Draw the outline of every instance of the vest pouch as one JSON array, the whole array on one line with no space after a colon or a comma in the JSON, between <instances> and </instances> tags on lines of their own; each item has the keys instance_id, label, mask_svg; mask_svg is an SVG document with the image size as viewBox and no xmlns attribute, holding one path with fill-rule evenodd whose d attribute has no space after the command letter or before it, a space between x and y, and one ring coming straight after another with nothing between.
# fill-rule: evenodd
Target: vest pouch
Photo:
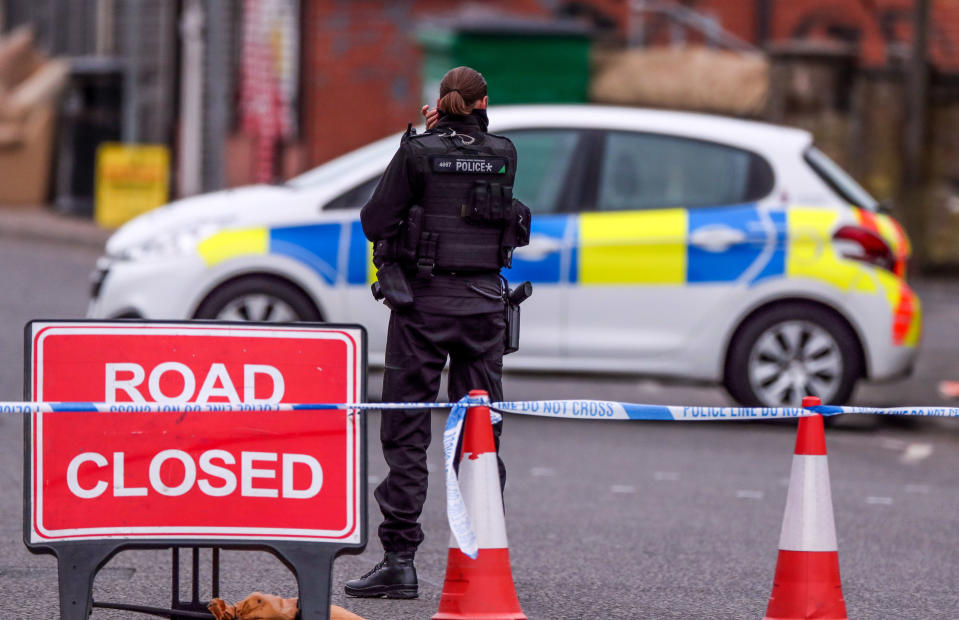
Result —
<instances>
[{"instance_id":1,"label":"vest pouch","mask_svg":"<svg viewBox=\"0 0 959 620\"><path fill-rule=\"evenodd\" d=\"M468 198L468 204L463 205L461 211L461 216L471 223L484 223L489 221L491 206L490 204L491 200L490 184L484 180L475 181L471 192Z\"/></svg>"},{"instance_id":2,"label":"vest pouch","mask_svg":"<svg viewBox=\"0 0 959 620\"><path fill-rule=\"evenodd\" d=\"M387 263L397 260L397 256L394 238L377 241L374 244L372 259L374 264L378 268Z\"/></svg>"},{"instance_id":3,"label":"vest pouch","mask_svg":"<svg viewBox=\"0 0 959 620\"><path fill-rule=\"evenodd\" d=\"M412 306L414 298L412 290L400 265L395 262L383 264L377 271L377 281L380 285L379 290L385 300L386 305L393 310L401 310Z\"/></svg>"},{"instance_id":4,"label":"vest pouch","mask_svg":"<svg viewBox=\"0 0 959 620\"><path fill-rule=\"evenodd\" d=\"M402 225L399 236L400 242L396 250L396 256L398 261L405 265L412 265L416 263L418 256L420 239L423 229L424 211L422 206L415 205L409 209L407 218Z\"/></svg>"},{"instance_id":5,"label":"vest pouch","mask_svg":"<svg viewBox=\"0 0 959 620\"><path fill-rule=\"evenodd\" d=\"M435 267L437 256L437 250L439 242L439 234L427 232L422 232L419 239L415 262L416 276L420 278L431 278Z\"/></svg>"},{"instance_id":6,"label":"vest pouch","mask_svg":"<svg viewBox=\"0 0 959 620\"><path fill-rule=\"evenodd\" d=\"M514 210L513 206L512 187L481 180L475 182L469 198L469 204L462 207L461 214L469 223L475 224L499 226L508 225L512 219Z\"/></svg>"},{"instance_id":7,"label":"vest pouch","mask_svg":"<svg viewBox=\"0 0 959 620\"><path fill-rule=\"evenodd\" d=\"M490 183L490 210L488 223L501 225L506 222L504 205L503 201L504 195L504 186L498 183Z\"/></svg>"},{"instance_id":8,"label":"vest pouch","mask_svg":"<svg viewBox=\"0 0 959 620\"><path fill-rule=\"evenodd\" d=\"M502 245L513 248L528 245L530 237L530 228L531 214L529 208L517 199L511 199L511 217L503 232L502 241Z\"/></svg>"},{"instance_id":9,"label":"vest pouch","mask_svg":"<svg viewBox=\"0 0 959 620\"><path fill-rule=\"evenodd\" d=\"M495 184L498 186L498 194L497 207L494 214L495 219L500 222L508 225L512 219L514 210L512 191L512 186Z\"/></svg>"},{"instance_id":10,"label":"vest pouch","mask_svg":"<svg viewBox=\"0 0 959 620\"><path fill-rule=\"evenodd\" d=\"M522 247L528 245L530 240L531 226L531 211L526 205L514 197L511 201L512 208L511 221L511 226L515 226L516 231L514 247Z\"/></svg>"},{"instance_id":11,"label":"vest pouch","mask_svg":"<svg viewBox=\"0 0 959 620\"><path fill-rule=\"evenodd\" d=\"M513 250L517 247L522 247L528 245L530 237L530 223L531 213L527 206L515 198L510 200L511 204L510 212L512 216L502 231L500 250L500 260L501 266L508 268L512 267Z\"/></svg>"}]
</instances>

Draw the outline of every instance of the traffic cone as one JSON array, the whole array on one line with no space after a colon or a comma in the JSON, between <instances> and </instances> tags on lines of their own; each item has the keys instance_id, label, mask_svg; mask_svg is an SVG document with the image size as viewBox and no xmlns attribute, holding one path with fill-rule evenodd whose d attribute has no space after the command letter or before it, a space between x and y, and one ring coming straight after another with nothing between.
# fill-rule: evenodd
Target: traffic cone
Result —
<instances>
[{"instance_id":1,"label":"traffic cone","mask_svg":"<svg viewBox=\"0 0 959 620\"><path fill-rule=\"evenodd\" d=\"M800 418L792 466L773 588L764 620L838 619L847 620L847 615L842 592L823 423L821 414ZM819 406L821 402L818 397L805 397L803 407Z\"/></svg>"},{"instance_id":2,"label":"traffic cone","mask_svg":"<svg viewBox=\"0 0 959 620\"><path fill-rule=\"evenodd\" d=\"M464 426L458 478L465 505L475 533L478 545L478 554L475 560L471 559L459 549L455 539L451 533L446 574L438 612L432 616L432 620L474 619L479 620L526 620L516 595L511 572L497 458L488 406L473 406L468 409ZM485 391L475 390L470 392L470 396L488 396Z\"/></svg>"}]
</instances>

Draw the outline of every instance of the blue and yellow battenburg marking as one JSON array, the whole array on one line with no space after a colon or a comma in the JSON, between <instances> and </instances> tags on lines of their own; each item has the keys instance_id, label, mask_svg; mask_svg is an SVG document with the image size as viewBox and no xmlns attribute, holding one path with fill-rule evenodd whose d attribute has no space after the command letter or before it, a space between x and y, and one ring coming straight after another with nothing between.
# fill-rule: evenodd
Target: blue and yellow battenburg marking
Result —
<instances>
[{"instance_id":1,"label":"blue and yellow battenburg marking","mask_svg":"<svg viewBox=\"0 0 959 620\"><path fill-rule=\"evenodd\" d=\"M698 283L735 282L747 275L750 282L786 273L785 211L760 212L754 205L689 210L680 208L659 210L538 216L533 219L533 236L554 241L542 254L521 253L514 256L513 269L506 271L509 278L543 284L619 285L642 284L680 285ZM370 248L358 221L285 227L236 229L219 232L199 243L198 252L209 266L244 255L269 253L289 257L311 268L328 284L366 285L374 279ZM739 241L717 252L686 243L697 231L721 228Z\"/></svg>"},{"instance_id":2,"label":"blue and yellow battenburg marking","mask_svg":"<svg viewBox=\"0 0 959 620\"><path fill-rule=\"evenodd\" d=\"M577 281L575 267L579 262L579 251L577 217L566 215L538 215L533 217L532 234L550 241L548 248L537 254L532 254L519 252L514 254L512 268L503 272L510 281L522 282L528 280L534 283L545 284Z\"/></svg>"},{"instance_id":3,"label":"blue and yellow battenburg marking","mask_svg":"<svg viewBox=\"0 0 959 620\"><path fill-rule=\"evenodd\" d=\"M754 204L691 210L680 208L644 211L594 212L577 215L537 216L533 219L533 235L553 240L554 251L530 260L517 255L512 269L506 275L511 279L528 279L536 283L568 283L584 285L677 285L744 282L750 285L765 278L784 275L786 268L786 210L760 209ZM731 242L715 248L701 247L689 243L698 233L713 234L718 230ZM563 248L569 249L564 270L562 252Z\"/></svg>"},{"instance_id":4,"label":"blue and yellow battenburg marking","mask_svg":"<svg viewBox=\"0 0 959 620\"><path fill-rule=\"evenodd\" d=\"M893 337L896 345L914 346L918 343L921 312L918 300L896 275L841 258L830 244L840 214L831 210L811 207L769 208L746 204L729 206L549 215L537 215L532 219L533 251L518 252L505 276L512 281L529 280L535 284L568 284L584 286L650 285L671 286L722 284L754 285L768 278L786 276L823 281L844 292L883 295L896 315ZM200 242L198 252L209 266L244 255L269 253L288 257L313 269L327 285L367 285L376 279L371 249L358 220L272 228L253 228L222 231ZM908 242L901 234L896 253L907 254ZM881 222L890 229L895 223Z\"/></svg>"},{"instance_id":5,"label":"blue and yellow battenburg marking","mask_svg":"<svg viewBox=\"0 0 959 620\"><path fill-rule=\"evenodd\" d=\"M262 227L221 231L205 239L198 244L198 252L209 267L230 259L251 254L274 254L291 258L311 268L330 286L341 282L358 285L367 284L371 270L369 244L366 240L359 221L342 223L338 222L267 229ZM348 248L344 256L340 255L340 247ZM338 267L345 264L345 272Z\"/></svg>"},{"instance_id":6,"label":"blue and yellow battenburg marking","mask_svg":"<svg viewBox=\"0 0 959 620\"><path fill-rule=\"evenodd\" d=\"M807 276L826 280L841 289L877 293L873 279L863 277L858 265L841 260L823 247L838 216L832 211L811 208L784 210L761 210L753 204L728 207L585 213L577 215L540 215L533 219L533 237L554 241L540 254L518 253L507 277L541 284L560 283L595 285L730 283L744 279L750 284L775 275ZM200 242L198 252L209 266L243 255L271 253L291 258L310 267L328 284L366 285L374 279L370 248L358 220L289 227L235 229L220 232ZM721 230L729 241L715 248L688 243L700 232L710 233ZM340 264L346 268L342 280ZM787 242L787 228L793 232ZM341 255L344 243L348 249Z\"/></svg>"}]
</instances>

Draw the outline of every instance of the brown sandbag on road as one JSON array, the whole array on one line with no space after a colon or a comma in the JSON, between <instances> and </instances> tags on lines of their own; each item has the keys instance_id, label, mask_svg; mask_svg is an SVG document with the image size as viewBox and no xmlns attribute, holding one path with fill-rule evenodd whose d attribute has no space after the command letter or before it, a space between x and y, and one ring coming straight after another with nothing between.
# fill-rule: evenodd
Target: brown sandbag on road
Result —
<instances>
[{"instance_id":1,"label":"brown sandbag on road","mask_svg":"<svg viewBox=\"0 0 959 620\"><path fill-rule=\"evenodd\" d=\"M274 595L255 592L233 606L216 597L210 601L208 608L217 620L295 620L297 612L297 598L284 598ZM330 620L363 620L363 618L336 605L331 605Z\"/></svg>"}]
</instances>

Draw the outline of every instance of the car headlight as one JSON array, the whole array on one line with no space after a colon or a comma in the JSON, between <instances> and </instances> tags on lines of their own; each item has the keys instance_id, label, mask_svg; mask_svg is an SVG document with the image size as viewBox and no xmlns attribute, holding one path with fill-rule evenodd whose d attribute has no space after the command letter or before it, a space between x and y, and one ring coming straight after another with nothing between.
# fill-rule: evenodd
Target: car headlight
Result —
<instances>
[{"instance_id":1,"label":"car headlight","mask_svg":"<svg viewBox=\"0 0 959 620\"><path fill-rule=\"evenodd\" d=\"M120 260L139 261L189 255L196 252L197 244L203 239L216 232L220 227L213 224L204 224L191 227L162 232L140 242L118 249L111 253L113 257Z\"/></svg>"}]
</instances>

